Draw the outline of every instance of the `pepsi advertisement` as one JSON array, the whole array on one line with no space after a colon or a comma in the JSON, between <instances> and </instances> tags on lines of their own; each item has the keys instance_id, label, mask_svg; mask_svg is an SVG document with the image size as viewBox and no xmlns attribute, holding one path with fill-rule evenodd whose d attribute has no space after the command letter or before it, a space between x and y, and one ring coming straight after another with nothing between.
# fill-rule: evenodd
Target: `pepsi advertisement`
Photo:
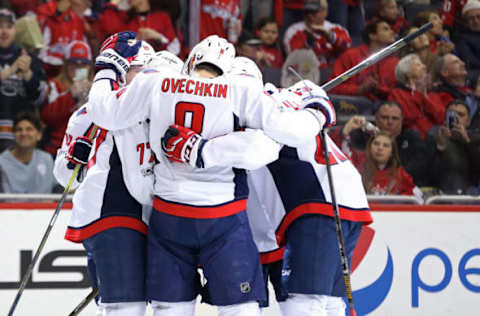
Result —
<instances>
[{"instance_id":1,"label":"pepsi advertisement","mask_svg":"<svg viewBox=\"0 0 480 316\"><path fill-rule=\"evenodd\" d=\"M390 316L395 315L432 315L439 316L480 315L480 206L381 205L372 206L374 223L362 229L351 263L353 296L357 315ZM67 315L90 293L86 264L86 255L81 245L72 243L63 239L71 212L67 205L67 210L62 210L16 309L16 315L34 315L38 316ZM12 303L22 278L31 261L54 211L55 204L29 203L10 205L0 203L0 248L2 255L2 262L0 266L0 315L6 315ZM198 303L195 316L217 315L216 308ZM266 316L281 316L278 304L272 300L269 307L262 312ZM95 304L91 303L80 315L94 315ZM271 301L275 296L271 293ZM146 315L151 315L150 309Z\"/></svg>"}]
</instances>

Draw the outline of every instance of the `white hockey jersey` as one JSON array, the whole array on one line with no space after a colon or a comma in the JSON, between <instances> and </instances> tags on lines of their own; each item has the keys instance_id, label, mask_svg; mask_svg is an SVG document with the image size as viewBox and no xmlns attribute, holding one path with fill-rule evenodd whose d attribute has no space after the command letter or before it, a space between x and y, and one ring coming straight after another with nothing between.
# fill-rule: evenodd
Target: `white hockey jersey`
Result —
<instances>
[{"instance_id":1,"label":"white hockey jersey","mask_svg":"<svg viewBox=\"0 0 480 316\"><path fill-rule=\"evenodd\" d=\"M155 196L154 205L157 210L177 216L202 218L223 217L245 210L248 191L244 170L223 166L201 169L195 169L187 165L170 162L164 155L161 148L161 138L169 126L174 123L188 127L209 139L224 135L244 127L263 129L267 135L284 144L299 145L306 139L311 138L319 132L321 123L308 111L296 111L280 106L248 77L242 79L223 77L208 79L183 76L165 71L159 72L149 70L137 76L127 88L109 96L105 103L103 97L96 101L91 96L87 109L95 123L109 130L117 130L129 127L141 121L150 120L149 137L151 147L159 161L154 167L155 181L154 190Z\"/></svg>"},{"instance_id":2,"label":"white hockey jersey","mask_svg":"<svg viewBox=\"0 0 480 316\"><path fill-rule=\"evenodd\" d=\"M322 138L318 135L311 138L295 148L286 146L282 148L277 161L271 161L266 167L254 162L262 162L262 157L257 157L255 161L250 164L252 170L248 172L249 195L247 205L247 211L254 239L260 252L270 255L284 243L285 233L291 223L297 218L306 214L321 214L333 217L333 212L331 194L323 152ZM368 204L360 175L354 166L327 135L327 144L334 182L336 200L339 205L341 219L371 223L372 219L368 209ZM259 150L258 146L268 147L269 140L262 138L263 144L245 141L251 137L245 133L233 133L217 138L215 143L207 142L204 148L217 152L229 150L228 146L221 146L227 142L240 144L236 151L224 156L223 166L239 167L238 161L246 161L250 159L249 155L244 153L254 152L257 148L258 155L262 155L263 151ZM296 107L300 104L294 98L290 100L288 93L282 95L276 94L271 96L286 106ZM209 159L210 155L202 155L205 165L216 165L217 161ZM273 155L265 155L263 161L268 161ZM220 140L225 137L225 141Z\"/></svg>"},{"instance_id":3,"label":"white hockey jersey","mask_svg":"<svg viewBox=\"0 0 480 316\"><path fill-rule=\"evenodd\" d=\"M75 242L79 242L101 231L114 227L126 227L146 233L149 208L152 206L153 172L154 157L147 139L148 122L141 121L128 129L112 132L100 128L97 132L87 166L88 170L82 182L75 181L71 187L76 190L73 197L73 207L72 214L65 238ZM72 174L72 170L67 168L68 161L65 156L72 141L79 136L88 136L93 127L93 122L87 108L83 106L71 115L61 148L58 150L54 169L54 174L58 182L66 186ZM104 95L112 90L107 70L103 70L97 74L95 82L90 93ZM103 75L105 80L99 79Z\"/></svg>"}]
</instances>

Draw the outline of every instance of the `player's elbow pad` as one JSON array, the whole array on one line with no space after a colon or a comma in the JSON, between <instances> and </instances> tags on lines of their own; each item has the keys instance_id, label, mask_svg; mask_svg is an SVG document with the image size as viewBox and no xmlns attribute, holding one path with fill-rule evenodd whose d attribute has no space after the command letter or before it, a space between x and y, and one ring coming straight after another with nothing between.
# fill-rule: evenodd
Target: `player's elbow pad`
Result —
<instances>
[{"instance_id":1,"label":"player's elbow pad","mask_svg":"<svg viewBox=\"0 0 480 316\"><path fill-rule=\"evenodd\" d=\"M332 104L328 101L329 104L324 104L324 102L313 102L308 104L304 109L312 114L318 121L321 129L326 128L332 126L336 124L336 114Z\"/></svg>"}]
</instances>

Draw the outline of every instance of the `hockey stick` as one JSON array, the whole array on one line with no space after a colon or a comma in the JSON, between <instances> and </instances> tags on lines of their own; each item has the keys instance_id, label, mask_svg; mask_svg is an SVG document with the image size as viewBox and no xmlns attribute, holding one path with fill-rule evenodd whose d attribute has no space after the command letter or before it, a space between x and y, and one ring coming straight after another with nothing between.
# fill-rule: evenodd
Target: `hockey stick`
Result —
<instances>
[{"instance_id":1,"label":"hockey stick","mask_svg":"<svg viewBox=\"0 0 480 316\"><path fill-rule=\"evenodd\" d=\"M343 234L339 212L338 202L337 204L330 161L328 153L326 133L325 129L322 129L321 134L323 141L323 151L326 163L328 180L330 189L333 211L334 213L335 225L341 260L342 265L342 269L350 313L350 316L356 316L356 312L354 306L351 283L351 278L350 273Z\"/></svg>"},{"instance_id":2,"label":"hockey stick","mask_svg":"<svg viewBox=\"0 0 480 316\"><path fill-rule=\"evenodd\" d=\"M356 312L354 306L351 283L351 278L350 273L341 223L338 204L336 198L330 161L328 151L326 133L325 129L321 129L321 136L323 140L323 151L326 163L327 171L335 223L337 238L342 265L342 269L346 291L350 314L350 316L356 316ZM321 86L326 91L327 91L344 82L362 70L368 67L399 50L406 45L412 40L433 27L433 23L429 22L416 31L397 41L374 54L350 69ZM288 69L302 80L304 80L301 75L296 72L294 68L290 66Z\"/></svg>"},{"instance_id":3,"label":"hockey stick","mask_svg":"<svg viewBox=\"0 0 480 316\"><path fill-rule=\"evenodd\" d=\"M338 204L336 201L336 197L335 193L333 180L333 176L331 172L331 166L328 153L326 133L325 129L321 129L321 136L323 140L323 153L325 158L327 170L327 174L332 202L332 206L334 215L335 224L337 239L339 247L339 252L341 260L343 276L344 276L344 282L346 290L347 298L349 306L350 316L356 316L356 312L354 308L354 305L350 279L350 272L348 264L348 259L346 254L343 234L341 226L341 220L339 214ZM303 81L304 80L300 74L296 72L294 68L290 66L288 69L299 78ZM307 91L311 94L310 90Z\"/></svg>"},{"instance_id":4,"label":"hockey stick","mask_svg":"<svg viewBox=\"0 0 480 316\"><path fill-rule=\"evenodd\" d=\"M8 316L12 316L23 292L31 276L34 267L39 258L39 256L44 247L54 225L62 207L65 201L71 186L76 178L81 166L80 164L76 165L70 178L62 194L61 198L44 234L39 246L36 251L35 255L30 263L26 272L22 279L21 283L15 298L9 311ZM88 137L91 141L96 133L98 128L95 124L93 127Z\"/></svg>"},{"instance_id":5,"label":"hockey stick","mask_svg":"<svg viewBox=\"0 0 480 316\"><path fill-rule=\"evenodd\" d=\"M98 292L98 288L93 288L91 292L80 302L68 316L75 316L79 315L82 310L97 296Z\"/></svg>"},{"instance_id":6,"label":"hockey stick","mask_svg":"<svg viewBox=\"0 0 480 316\"><path fill-rule=\"evenodd\" d=\"M356 74L362 70L374 64L397 51L407 45L410 41L426 32L433 27L433 23L429 22L418 29L414 32L398 40L390 45L371 55L367 58L353 67L329 81L321 86L326 92L349 79Z\"/></svg>"}]
</instances>

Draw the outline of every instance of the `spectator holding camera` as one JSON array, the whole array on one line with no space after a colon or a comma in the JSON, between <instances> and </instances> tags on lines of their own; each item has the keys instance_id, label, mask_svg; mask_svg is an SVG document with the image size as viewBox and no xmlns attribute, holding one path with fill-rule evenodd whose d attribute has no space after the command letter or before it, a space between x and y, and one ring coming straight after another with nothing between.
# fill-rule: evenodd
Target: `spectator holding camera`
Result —
<instances>
[{"instance_id":1,"label":"spectator holding camera","mask_svg":"<svg viewBox=\"0 0 480 316\"><path fill-rule=\"evenodd\" d=\"M376 134L369 139L366 148L366 162L362 172L362 180L367 194L382 195L413 195L420 191L415 185L412 178L404 169L401 165L394 136L387 132L382 131Z\"/></svg>"},{"instance_id":2,"label":"spectator holding camera","mask_svg":"<svg viewBox=\"0 0 480 316\"><path fill-rule=\"evenodd\" d=\"M46 79L39 60L34 56L28 53L15 43L15 37L16 31L14 26L15 20L15 16L13 12L6 8L0 8L0 152L12 145L14 137L12 132L13 120L18 113L27 110L34 110L36 105L40 104L43 100L46 86L45 79Z\"/></svg>"},{"instance_id":3,"label":"spectator holding camera","mask_svg":"<svg viewBox=\"0 0 480 316\"><path fill-rule=\"evenodd\" d=\"M286 53L289 54L294 50L307 48L313 50L320 64L320 68L325 68L331 65L333 59L337 57L351 46L351 39L347 30L343 27L337 24L332 23L326 19L328 12L328 5L327 0L316 0L312 1L307 1L304 6L304 20L291 25L285 32L284 43Z\"/></svg>"},{"instance_id":4,"label":"spectator holding camera","mask_svg":"<svg viewBox=\"0 0 480 316\"><path fill-rule=\"evenodd\" d=\"M18 114L14 122L13 129L15 140L15 146L10 150L5 150L0 156L0 167L2 188L4 193L51 193L56 183L53 174L53 160L51 156L45 152L36 148L38 143L42 137L42 129L41 122L37 114L33 112L23 112Z\"/></svg>"},{"instance_id":5,"label":"spectator holding camera","mask_svg":"<svg viewBox=\"0 0 480 316\"><path fill-rule=\"evenodd\" d=\"M64 65L59 75L53 79L49 81L49 90L47 103L41 110L41 117L47 128L46 142L43 148L55 158L58 149L61 145L65 132L69 118L73 112L86 102L89 90L92 83L91 67L92 57L90 47L85 42L79 41L72 41L66 48Z\"/></svg>"},{"instance_id":6,"label":"spectator holding camera","mask_svg":"<svg viewBox=\"0 0 480 316\"><path fill-rule=\"evenodd\" d=\"M364 116L353 116L344 126L340 126L332 131L332 137L337 144L350 158L355 166L360 170L365 163L365 149L369 138L380 130L388 132L394 137L398 147L398 151L401 164L413 178L416 184L421 186L428 185L430 181L428 165L432 158L434 151L433 145L430 138L424 141L418 132L410 129L403 128L403 121L402 108L396 102L385 102L379 106L375 114L375 122L376 126L369 125Z\"/></svg>"},{"instance_id":7,"label":"spectator holding camera","mask_svg":"<svg viewBox=\"0 0 480 316\"><path fill-rule=\"evenodd\" d=\"M480 158L479 151L479 135L468 131L471 122L470 117L469 108L463 100L453 100L448 104L446 117L444 125L438 127L437 131L433 132L436 137L436 152L432 167L433 175L433 184L447 194L475 194L478 183L478 174L474 174L472 171L478 168Z\"/></svg>"},{"instance_id":8,"label":"spectator holding camera","mask_svg":"<svg viewBox=\"0 0 480 316\"><path fill-rule=\"evenodd\" d=\"M401 59L395 69L395 75L397 82L397 86L393 89L389 95L388 100L398 103L402 107L403 119L403 123L406 128L415 130L419 132L423 139L431 127L442 123L444 119L445 111L441 104L434 103L427 94L427 90L429 85L429 77L426 70L426 66L422 62L417 54L409 54Z\"/></svg>"}]
</instances>

